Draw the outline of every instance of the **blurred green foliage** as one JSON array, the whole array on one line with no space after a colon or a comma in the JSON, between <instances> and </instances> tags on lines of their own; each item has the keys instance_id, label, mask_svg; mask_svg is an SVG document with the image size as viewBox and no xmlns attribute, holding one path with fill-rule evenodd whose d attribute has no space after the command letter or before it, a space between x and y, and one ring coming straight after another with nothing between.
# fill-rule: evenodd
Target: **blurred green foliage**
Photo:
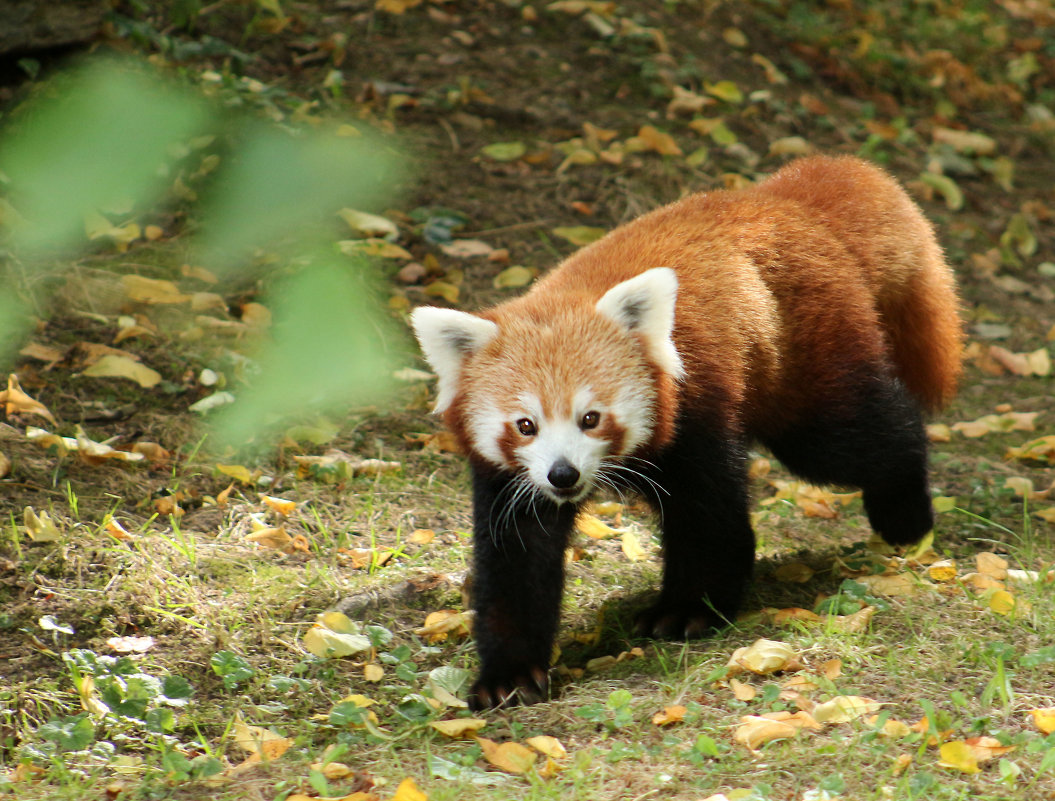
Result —
<instances>
[{"instance_id":1,"label":"blurred green foliage","mask_svg":"<svg viewBox=\"0 0 1055 801\"><path fill-rule=\"evenodd\" d=\"M400 338L389 331L385 308L370 299L370 265L336 253L333 214L343 206L369 207L396 179L392 151L378 139L349 128L353 136L339 136L272 125L217 110L195 92L164 79L140 62L104 60L87 64L35 87L29 100L9 115L0 142L0 176L7 200L0 210L0 221L10 257L0 301L0 358L8 365L25 336L28 321L28 278L59 261L71 262L85 244L86 217L114 209L149 210L173 183L172 165L194 140L215 136L225 153L194 214L192 250L198 261L221 275L243 272L262 262L277 268L280 277L261 282L272 289L261 300L273 310L275 327L246 386L233 387L238 401L216 417L216 430L222 443L263 442L266 427L311 413L376 401L387 383L386 347Z\"/></svg>"}]
</instances>

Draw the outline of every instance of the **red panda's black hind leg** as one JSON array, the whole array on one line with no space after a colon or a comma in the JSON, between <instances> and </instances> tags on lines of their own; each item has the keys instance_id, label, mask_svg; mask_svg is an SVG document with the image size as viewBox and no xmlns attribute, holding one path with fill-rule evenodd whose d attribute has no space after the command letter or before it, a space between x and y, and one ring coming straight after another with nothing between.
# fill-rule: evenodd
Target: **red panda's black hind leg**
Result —
<instances>
[{"instance_id":1,"label":"red panda's black hind leg","mask_svg":"<svg viewBox=\"0 0 1055 801\"><path fill-rule=\"evenodd\" d=\"M558 505L543 497L530 498L518 492L514 477L507 473L476 468L474 472L474 573L473 580L474 636L480 660L480 672L468 695L469 706L475 710L535 703L549 697L548 671L559 619L564 577L564 554L578 508L571 504Z\"/></svg>"},{"instance_id":2,"label":"red panda's black hind leg","mask_svg":"<svg viewBox=\"0 0 1055 801\"><path fill-rule=\"evenodd\" d=\"M641 487L641 492L653 502L662 520L664 566L663 579L659 600L639 615L635 625L636 634L664 639L694 639L708 636L734 620L753 569L755 545L749 517L745 452L736 439L719 437L683 418L676 441L659 455L649 476L661 489Z\"/></svg>"},{"instance_id":3,"label":"red panda's black hind leg","mask_svg":"<svg viewBox=\"0 0 1055 801\"><path fill-rule=\"evenodd\" d=\"M856 402L839 407L845 411L818 410L809 421L778 437L764 438L764 442L779 460L794 473L815 483L848 485L862 488L864 505L871 526L887 543L898 545L915 543L934 527L934 515L929 492L926 433L919 407L899 380L891 378L871 378L860 382Z\"/></svg>"}]
</instances>

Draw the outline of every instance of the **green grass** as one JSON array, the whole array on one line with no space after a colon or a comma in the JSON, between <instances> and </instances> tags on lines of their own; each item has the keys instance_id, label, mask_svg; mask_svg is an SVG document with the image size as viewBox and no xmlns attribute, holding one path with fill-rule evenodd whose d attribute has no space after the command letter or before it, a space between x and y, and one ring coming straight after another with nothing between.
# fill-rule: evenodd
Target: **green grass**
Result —
<instances>
[{"instance_id":1,"label":"green grass","mask_svg":"<svg viewBox=\"0 0 1055 801\"><path fill-rule=\"evenodd\" d=\"M0 797L27 799L282 799L294 793L337 798L359 791L389 800L408 776L433 799L703 799L720 792L730 799L1022 799L1055 796L1055 737L1036 728L1028 711L1055 705L1055 581L1008 583L1016 609L1002 616L968 578L979 552L997 552L1015 569L1045 572L1055 563L1054 525L1033 515L1055 499L1022 500L1005 487L1007 477L1028 477L1042 491L1055 481L1052 464L1007 461L1006 449L1052 430L1052 377L995 376L969 365L960 396L941 422L973 420L1003 404L1040 413L1037 432L1003 432L933 446L934 492L956 499L939 517L934 548L956 563L957 578L942 582L873 550L859 500L830 520L806 517L791 499L763 505L782 469L753 483L760 559L743 618L711 640L681 644L633 638L630 622L656 586L660 565L652 518L630 507L620 525L637 525L649 558L632 564L614 540L582 539L568 572L554 699L534 707L487 714L479 736L501 743L556 736L569 753L548 776L544 757L523 776L494 769L476 740L446 738L430 722L468 717L439 687L461 695L477 661L469 638L432 641L417 632L431 611L463 609L462 580L471 562L469 485L461 457L420 449L406 435L435 431L425 382L410 382L385 406L336 418L334 440L284 446L246 465L266 480L237 483L224 504L215 501L232 481L216 467L240 459L203 438L186 411L199 369L213 366L238 385L241 341L189 338L185 309L146 309L162 324L158 338L126 344L162 372L168 383L157 393L21 361L18 374L66 423L132 404L128 422L86 424L93 439L119 435L157 441L178 455L168 466L90 465L27 444L18 419L0 429L0 448L16 465L0 486ZM265 88L244 81L233 47L269 53L291 33L267 34L250 6L222 4L198 21L234 58L218 65L199 55L180 68L231 103L284 119L344 113L395 127L425 163L413 200L397 201L402 240L437 273L462 272L466 308L505 296L489 282L502 264L448 261L427 242L413 204L465 209L469 230L510 249L512 261L545 268L563 251L547 229L566 224L608 225L687 191L772 170L782 159L766 154L772 141L798 134L820 149L863 153L895 170L925 202L962 280L968 324L1001 322L1010 328L1002 344L1018 352L1041 348L1055 320L1043 297L1001 290L971 258L996 247L1015 214L1029 214L1039 244L1030 257L1003 249L998 269L1039 289L1041 263L1055 260L1040 206L1050 203L1052 132L1026 110L1049 102L1051 90L1014 41L1036 36L1051 51L1050 29L1007 14L998 3L702 4L621 3L615 19L664 31L667 52L629 26L604 39L580 17L503 2L485 25L461 4L376 17L355 64L307 61L289 83L275 79L271 57L243 67ZM623 141L647 122L671 131L687 154L706 142L711 154L701 165L648 153L553 175L554 165L498 165L477 156L483 144L521 139L540 149L579 135L581 122L612 128ZM842 694L880 701L879 719L859 718L748 749L734 738L744 716L796 711ZM189 249L172 217L197 213L176 203L156 217L176 234L120 255L102 245L75 265L79 283L129 271L177 280ZM723 116L740 141L720 147L665 113L672 82L694 91L724 78L736 81L749 100L707 107L706 116ZM297 476L293 454L330 449L402 462L399 472L326 481ZM313 657L302 639L320 614L344 608L373 643L366 653L339 659ZM726 667L734 651L762 638L787 642L803 666L766 676L737 675L756 695L739 701ZM954 157L931 141L934 125L987 132L1016 166L1013 192L992 181L990 157ZM52 345L111 341L115 316L71 304L51 313L39 336ZM937 743L986 736L1009 748L972 773L940 766ZM956 213L912 182L935 160L949 166L968 202ZM797 608L851 614L866 603L877 610L864 631L846 631L835 618L780 624L762 610ZM141 48L193 54L196 41L166 18L143 19ZM480 38L470 60L444 66L422 58L452 28ZM389 108L386 94L351 88L376 76L421 82L417 107ZM287 750L252 767L238 741L242 723L272 731ZM33 542L22 527L24 507L48 511L61 531L56 542ZM916 594L886 597L858 581L892 564ZM487 104L450 107L448 88L479 86L500 97L493 124ZM307 547L269 548L246 540L256 525L283 528ZM977 79L939 85L933 65L969 65ZM146 653L121 655L108 639L153 636ZM392 281L393 307L425 301L420 288ZM805 584L779 580L777 568L803 562L815 571ZM769 84L753 55L763 54L788 77L788 84ZM297 501L286 518L261 503L261 493ZM673 704L686 708L682 721L659 727L652 716ZM182 492L182 516L159 512L157 500ZM294 28L333 30L304 7ZM915 724L926 716L930 724L890 736L885 721ZM233 304L255 294L244 278L228 297ZM747 37L745 48L723 44L730 27ZM110 514L131 534L118 540L106 528ZM568 207L580 200L595 209L586 221ZM792 696L788 680L811 682L815 689ZM1022 102L991 91L1010 81ZM347 697L365 695L377 722ZM418 528L436 532L430 543L413 541ZM548 77L520 86L519 73ZM495 48L488 24L507 37ZM600 670L592 659L623 656Z\"/></svg>"}]
</instances>

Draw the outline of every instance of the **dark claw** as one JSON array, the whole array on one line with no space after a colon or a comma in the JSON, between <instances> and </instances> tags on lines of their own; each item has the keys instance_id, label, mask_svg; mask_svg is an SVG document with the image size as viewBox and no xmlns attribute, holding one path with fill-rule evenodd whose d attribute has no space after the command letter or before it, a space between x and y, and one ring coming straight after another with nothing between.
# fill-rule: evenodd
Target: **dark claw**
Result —
<instances>
[{"instance_id":1,"label":"dark claw","mask_svg":"<svg viewBox=\"0 0 1055 801\"><path fill-rule=\"evenodd\" d=\"M472 686L468 698L469 708L475 712L494 708L507 708L519 705L529 705L545 700L548 696L549 681L547 671L537 666L530 669L528 673L505 679L486 679L482 677Z\"/></svg>"},{"instance_id":2,"label":"dark claw","mask_svg":"<svg viewBox=\"0 0 1055 801\"><path fill-rule=\"evenodd\" d=\"M637 618L634 629L637 636L673 640L688 640L706 638L724 624L711 609L701 604L696 604L677 607L661 603L642 612Z\"/></svg>"}]
</instances>

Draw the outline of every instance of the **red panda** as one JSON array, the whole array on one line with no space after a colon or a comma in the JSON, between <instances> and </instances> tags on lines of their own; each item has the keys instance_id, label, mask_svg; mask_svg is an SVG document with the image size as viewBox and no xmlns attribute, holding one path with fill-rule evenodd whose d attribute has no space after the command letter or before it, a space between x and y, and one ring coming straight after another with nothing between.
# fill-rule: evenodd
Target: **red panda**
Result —
<instances>
[{"instance_id":1,"label":"red panda","mask_svg":"<svg viewBox=\"0 0 1055 801\"><path fill-rule=\"evenodd\" d=\"M564 553L579 507L596 487L637 490L658 510L663 534L664 570L658 601L638 618L639 632L658 637L699 637L733 619L752 571L755 545L749 518L746 447L761 442L790 470L813 482L859 486L870 524L890 544L914 543L933 527L922 412L936 410L954 394L959 374L962 336L954 278L928 221L900 186L886 172L855 157L817 157L796 160L752 188L692 195L640 217L576 252L521 297L475 314L433 307L417 307L410 319L426 359L439 378L436 408L467 452L473 473L475 638L482 666L469 698L472 708L534 702L548 695L548 671L563 591Z\"/></svg>"}]
</instances>

